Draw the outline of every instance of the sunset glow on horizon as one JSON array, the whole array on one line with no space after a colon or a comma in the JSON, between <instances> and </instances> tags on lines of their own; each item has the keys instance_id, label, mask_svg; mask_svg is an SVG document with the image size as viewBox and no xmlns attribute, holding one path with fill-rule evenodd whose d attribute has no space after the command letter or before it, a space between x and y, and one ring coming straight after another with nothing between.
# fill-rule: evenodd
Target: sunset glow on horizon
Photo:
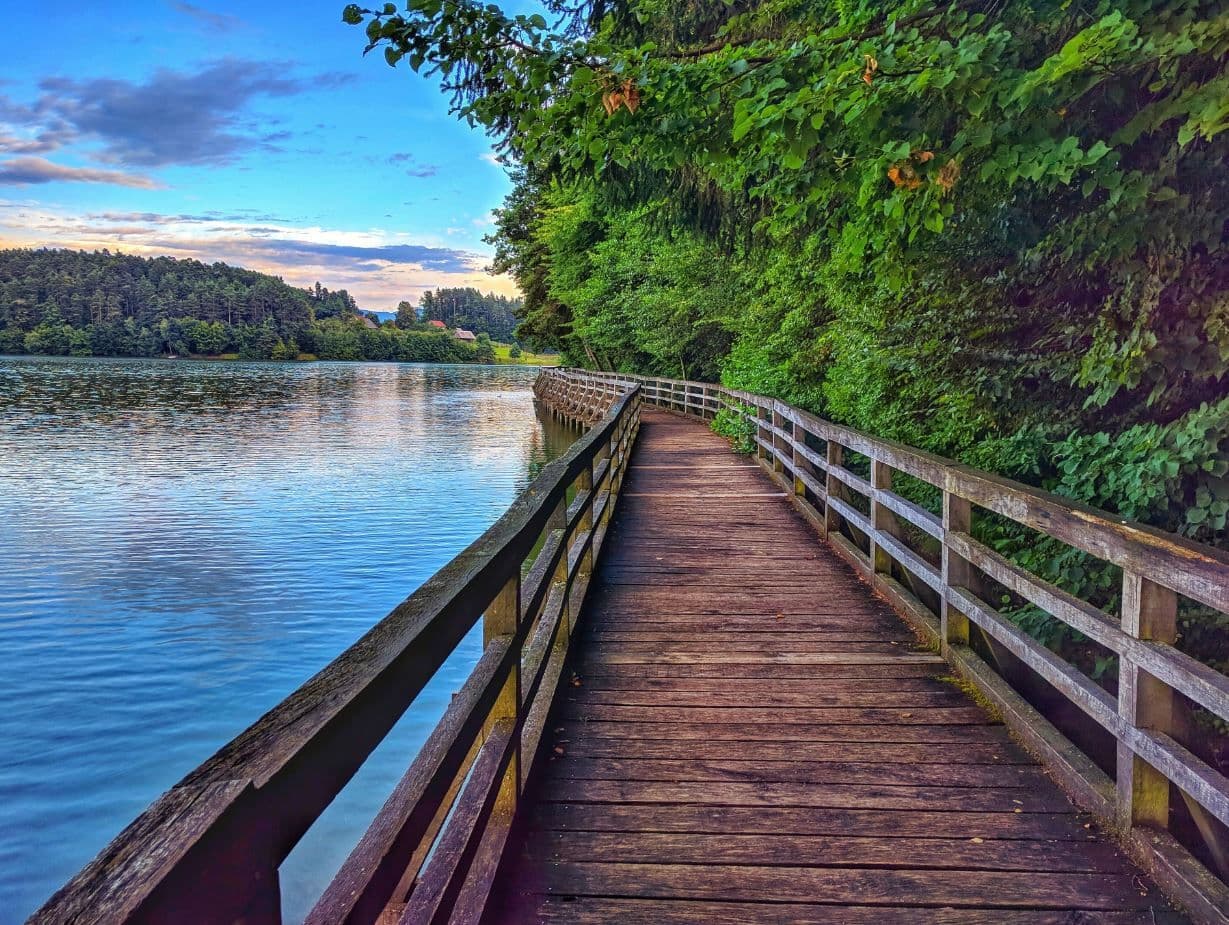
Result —
<instances>
[{"instance_id":1,"label":"sunset glow on horizon","mask_svg":"<svg viewBox=\"0 0 1229 925\"><path fill-rule=\"evenodd\" d=\"M491 210L499 205L509 185L485 135L454 119L436 83L362 55L363 35L340 22L341 2L317 0L298 6L292 18L253 19L251 7L224 0L203 5L168 0L133 15L123 4L103 3L74 13L74 29L57 35L58 58L49 59L43 46L47 20L35 7L11 11L12 53L0 76L0 247L54 247L218 261L278 275L293 285L348 289L365 310L388 310L435 287L471 286L512 296L517 290L511 279L489 275Z\"/></svg>"}]
</instances>

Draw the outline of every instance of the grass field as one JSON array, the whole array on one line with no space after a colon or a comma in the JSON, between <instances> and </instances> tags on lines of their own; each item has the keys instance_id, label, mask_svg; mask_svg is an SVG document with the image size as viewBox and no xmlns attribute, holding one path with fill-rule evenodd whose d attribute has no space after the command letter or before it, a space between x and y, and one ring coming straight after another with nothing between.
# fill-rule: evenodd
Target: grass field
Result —
<instances>
[{"instance_id":1,"label":"grass field","mask_svg":"<svg viewBox=\"0 0 1229 925\"><path fill-rule=\"evenodd\" d=\"M536 354L524 350L518 359L511 359L510 353L512 345L499 343L493 343L497 363L545 366L559 366L561 357L557 354Z\"/></svg>"}]
</instances>

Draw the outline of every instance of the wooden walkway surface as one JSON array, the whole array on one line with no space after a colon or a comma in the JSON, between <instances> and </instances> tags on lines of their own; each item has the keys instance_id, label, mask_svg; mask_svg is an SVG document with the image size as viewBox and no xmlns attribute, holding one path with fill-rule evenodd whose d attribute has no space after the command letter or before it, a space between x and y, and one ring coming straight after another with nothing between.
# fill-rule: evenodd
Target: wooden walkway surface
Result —
<instances>
[{"instance_id":1,"label":"wooden walkway surface","mask_svg":"<svg viewBox=\"0 0 1229 925\"><path fill-rule=\"evenodd\" d=\"M918 648L906 626L819 540L754 461L735 455L701 424L647 409L622 498L544 741L546 750L521 809L523 821L486 919L493 922L642 923L969 923L1142 923L1182 921L1107 837L1097 831L991 717L948 680L943 660Z\"/></svg>"}]
</instances>

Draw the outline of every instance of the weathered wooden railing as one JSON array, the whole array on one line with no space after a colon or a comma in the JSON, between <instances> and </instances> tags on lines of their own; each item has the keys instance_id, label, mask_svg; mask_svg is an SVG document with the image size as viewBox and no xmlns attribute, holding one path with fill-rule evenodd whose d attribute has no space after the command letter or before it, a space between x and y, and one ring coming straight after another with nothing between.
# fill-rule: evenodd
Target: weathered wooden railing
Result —
<instances>
[{"instance_id":1,"label":"weathered wooden railing","mask_svg":"<svg viewBox=\"0 0 1229 925\"><path fill-rule=\"evenodd\" d=\"M481 617L485 646L476 666L374 822L308 917L309 923L442 922L476 923L489 891L515 807L530 768L562 666L574 622L616 502L640 416L636 386L589 384L583 392L566 389L575 416L598 421L565 456L548 465L501 519L342 655L149 807L29 921L40 925L277 923L281 919L278 866Z\"/></svg>"},{"instance_id":2,"label":"weathered wooden railing","mask_svg":"<svg viewBox=\"0 0 1229 925\"><path fill-rule=\"evenodd\" d=\"M1225 553L895 442L879 439L823 420L777 400L704 383L562 370L549 374L586 388L639 385L644 402L708 420L724 410L746 421L759 458L829 543L926 635L939 644L946 658L993 702L1021 739L1044 760L1075 801L1121 831L1133 853L1177 901L1203 921L1229 921L1229 890L1168 833L1172 797L1183 799L1214 863L1227 872L1224 826L1229 824L1229 779L1190 751L1186 716L1190 703L1229 723L1229 678L1175 648L1179 596L1226 614L1229 610L1229 559ZM974 538L973 520L990 512L1122 568L1121 612L1111 615L1033 575ZM1112 736L1118 747L1114 780L1037 711L992 666L995 647L1010 653ZM1029 635L990 604L992 585L1047 612L1119 657L1117 697ZM942 510L935 513L893 491L893 476L900 472L934 488ZM850 470L850 454L857 454L869 478ZM969 642L979 642L987 662Z\"/></svg>"},{"instance_id":3,"label":"weathered wooden railing","mask_svg":"<svg viewBox=\"0 0 1229 925\"><path fill-rule=\"evenodd\" d=\"M576 421L591 422L600 418L608 407L625 389L636 388L635 384L617 383L565 375L552 375L548 372L538 377L534 387L535 395L544 401L553 412Z\"/></svg>"}]
</instances>

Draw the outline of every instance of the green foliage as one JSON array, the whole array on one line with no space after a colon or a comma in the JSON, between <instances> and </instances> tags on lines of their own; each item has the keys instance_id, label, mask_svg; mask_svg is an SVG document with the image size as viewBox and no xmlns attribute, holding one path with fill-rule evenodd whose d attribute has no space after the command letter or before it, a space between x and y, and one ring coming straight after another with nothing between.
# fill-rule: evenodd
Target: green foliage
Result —
<instances>
[{"instance_id":1,"label":"green foliage","mask_svg":"<svg viewBox=\"0 0 1229 925\"><path fill-rule=\"evenodd\" d=\"M440 320L449 328L461 328L471 330L478 334L484 333L497 340L512 340L517 323L516 311L521 305L520 301L492 293L484 294L473 287L439 289L425 292L421 298L418 310L422 322ZM398 326L409 327L402 320L402 311L398 310Z\"/></svg>"},{"instance_id":2,"label":"green foliage","mask_svg":"<svg viewBox=\"0 0 1229 925\"><path fill-rule=\"evenodd\" d=\"M688 378L720 378L730 386L780 397L823 416L1005 474L1105 509L1224 547L1229 499L1229 223L1229 18L1222 3L1205 0L1006 0L995 4L778 0L682 5L661 0L549 5L559 23L505 13L496 5L411 0L405 13L346 12L389 61L439 75L459 114L491 131L515 167L513 192L497 215L496 268L513 273L525 294L521 333L539 347L558 347L570 363ZM1100 607L1116 607L1120 575L1103 563L1008 524L986 520L982 537L1016 562ZM1083 644L1044 616L1008 600L1022 624L1054 646ZM1191 639L1213 625L1191 612ZM724 416L717 425L736 438L737 423Z\"/></svg>"},{"instance_id":3,"label":"green foliage","mask_svg":"<svg viewBox=\"0 0 1229 925\"><path fill-rule=\"evenodd\" d=\"M477 361L488 365L496 363L496 355L495 350L490 338L487 334L483 333L477 336L474 348L474 354Z\"/></svg>"},{"instance_id":4,"label":"green foliage","mask_svg":"<svg viewBox=\"0 0 1229 925\"><path fill-rule=\"evenodd\" d=\"M1149 423L1136 425L1112 436L1105 432L1074 434L1053 449L1059 477L1053 488L1062 494L1134 520L1148 522L1211 544L1227 545L1226 521L1229 503L1229 397L1210 405L1206 403L1167 425Z\"/></svg>"},{"instance_id":5,"label":"green foliage","mask_svg":"<svg viewBox=\"0 0 1229 925\"><path fill-rule=\"evenodd\" d=\"M730 266L693 234L681 231L667 236L649 230L646 208L603 215L590 200L582 198L577 202L549 207L542 213L538 231L548 259L547 284L554 301L569 306L568 333L556 342L572 357L584 357L591 363L614 369L651 372L682 378L713 378L732 340L728 325L737 301L740 282Z\"/></svg>"},{"instance_id":6,"label":"green foliage","mask_svg":"<svg viewBox=\"0 0 1229 925\"><path fill-rule=\"evenodd\" d=\"M232 352L248 360L295 360L305 351L321 359L390 360L409 362L475 362L475 349L444 333L381 327L372 331L360 321L354 299L345 291L330 292L318 283L310 290L299 290L266 275L222 265L158 258L152 260L102 252L0 250L0 352L87 356L215 356ZM511 318L506 299L488 298Z\"/></svg>"},{"instance_id":7,"label":"green foliage","mask_svg":"<svg viewBox=\"0 0 1229 925\"><path fill-rule=\"evenodd\" d=\"M754 454L757 448L755 441L756 426L753 420L747 416L746 409L722 408L716 415L712 423L712 430L730 440L733 448L736 452L746 455Z\"/></svg>"}]
</instances>

